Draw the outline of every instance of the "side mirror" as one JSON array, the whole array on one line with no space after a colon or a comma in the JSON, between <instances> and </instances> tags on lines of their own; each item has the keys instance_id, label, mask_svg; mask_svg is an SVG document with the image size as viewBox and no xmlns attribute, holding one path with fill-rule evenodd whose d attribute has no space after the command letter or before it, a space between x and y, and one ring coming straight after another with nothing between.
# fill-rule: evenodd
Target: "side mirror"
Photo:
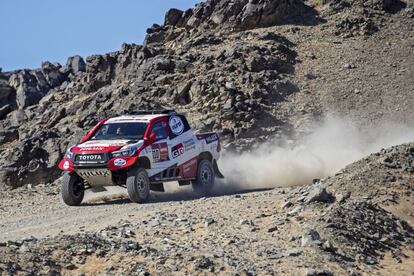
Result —
<instances>
[{"instance_id":1,"label":"side mirror","mask_svg":"<svg viewBox=\"0 0 414 276\"><path fill-rule=\"evenodd\" d=\"M152 142L156 141L156 137L155 133L151 133L149 137L149 141Z\"/></svg>"}]
</instances>

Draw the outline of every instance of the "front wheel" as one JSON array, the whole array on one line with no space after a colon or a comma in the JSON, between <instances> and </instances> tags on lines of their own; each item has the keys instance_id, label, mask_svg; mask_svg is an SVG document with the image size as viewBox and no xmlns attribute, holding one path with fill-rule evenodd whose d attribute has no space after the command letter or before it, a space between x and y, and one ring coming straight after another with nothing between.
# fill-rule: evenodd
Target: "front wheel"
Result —
<instances>
[{"instance_id":1,"label":"front wheel","mask_svg":"<svg viewBox=\"0 0 414 276\"><path fill-rule=\"evenodd\" d=\"M141 168L137 168L139 169L133 169L128 172L127 183L127 189L130 200L137 203L143 203L147 201L149 197L150 193L150 183L148 175L145 169Z\"/></svg>"},{"instance_id":2,"label":"front wheel","mask_svg":"<svg viewBox=\"0 0 414 276\"><path fill-rule=\"evenodd\" d=\"M69 172L64 174L62 182L61 191L62 196L64 203L70 206L79 206L81 203L84 197L85 186L83 181L76 173L72 172Z\"/></svg>"},{"instance_id":3,"label":"front wheel","mask_svg":"<svg viewBox=\"0 0 414 276\"><path fill-rule=\"evenodd\" d=\"M213 167L210 161L205 159L204 159L200 161L199 162L197 170L196 180L192 182L192 186L194 191L199 195L208 195L211 191L214 185L215 180L215 176Z\"/></svg>"}]
</instances>

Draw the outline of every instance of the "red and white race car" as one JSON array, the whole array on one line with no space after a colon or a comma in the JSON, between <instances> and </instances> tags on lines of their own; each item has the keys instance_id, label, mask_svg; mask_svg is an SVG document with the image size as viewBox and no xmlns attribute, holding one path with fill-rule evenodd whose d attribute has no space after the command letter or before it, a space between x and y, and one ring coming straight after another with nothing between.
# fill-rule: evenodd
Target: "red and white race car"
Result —
<instances>
[{"instance_id":1,"label":"red and white race car","mask_svg":"<svg viewBox=\"0 0 414 276\"><path fill-rule=\"evenodd\" d=\"M97 191L105 190L105 186L117 185L127 188L129 197L132 201L140 203L147 201L151 190L164 191L163 182L178 181L180 185L187 185L192 184L194 190L198 193L207 193L213 188L215 177L224 178L216 166L220 155L221 147L219 136L215 133L194 134L189 125L184 115L178 114L174 111L165 111L152 114L154 112L142 112L145 114L123 116L102 120L76 145L68 149L63 160L59 164L59 168L66 172L63 177L61 190L63 199L66 204L73 206L80 205L83 199L85 190L90 189Z\"/></svg>"}]
</instances>

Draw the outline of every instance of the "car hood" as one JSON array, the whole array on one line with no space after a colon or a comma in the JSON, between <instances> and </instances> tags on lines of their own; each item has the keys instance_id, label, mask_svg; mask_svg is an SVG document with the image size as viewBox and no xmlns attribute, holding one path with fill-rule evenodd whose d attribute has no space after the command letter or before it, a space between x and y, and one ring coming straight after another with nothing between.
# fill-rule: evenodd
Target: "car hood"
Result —
<instances>
[{"instance_id":1,"label":"car hood","mask_svg":"<svg viewBox=\"0 0 414 276\"><path fill-rule=\"evenodd\" d=\"M87 141L83 143L77 145L71 148L72 153L78 154L80 153L84 154L89 153L103 153L115 151L127 146L134 145L138 147L139 146L144 142L142 140L137 142L138 141L124 140L93 140L91 141Z\"/></svg>"}]
</instances>

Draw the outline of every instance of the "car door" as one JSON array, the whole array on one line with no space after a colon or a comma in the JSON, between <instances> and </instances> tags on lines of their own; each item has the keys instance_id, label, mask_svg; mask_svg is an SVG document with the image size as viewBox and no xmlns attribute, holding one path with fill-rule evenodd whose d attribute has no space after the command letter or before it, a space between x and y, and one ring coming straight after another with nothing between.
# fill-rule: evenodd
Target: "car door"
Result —
<instances>
[{"instance_id":1,"label":"car door","mask_svg":"<svg viewBox=\"0 0 414 276\"><path fill-rule=\"evenodd\" d=\"M193 132L191 130L187 121L184 116L180 115L171 115L168 120L169 134L169 138L170 158L173 164L180 165L194 157L196 154L196 143Z\"/></svg>"}]
</instances>

